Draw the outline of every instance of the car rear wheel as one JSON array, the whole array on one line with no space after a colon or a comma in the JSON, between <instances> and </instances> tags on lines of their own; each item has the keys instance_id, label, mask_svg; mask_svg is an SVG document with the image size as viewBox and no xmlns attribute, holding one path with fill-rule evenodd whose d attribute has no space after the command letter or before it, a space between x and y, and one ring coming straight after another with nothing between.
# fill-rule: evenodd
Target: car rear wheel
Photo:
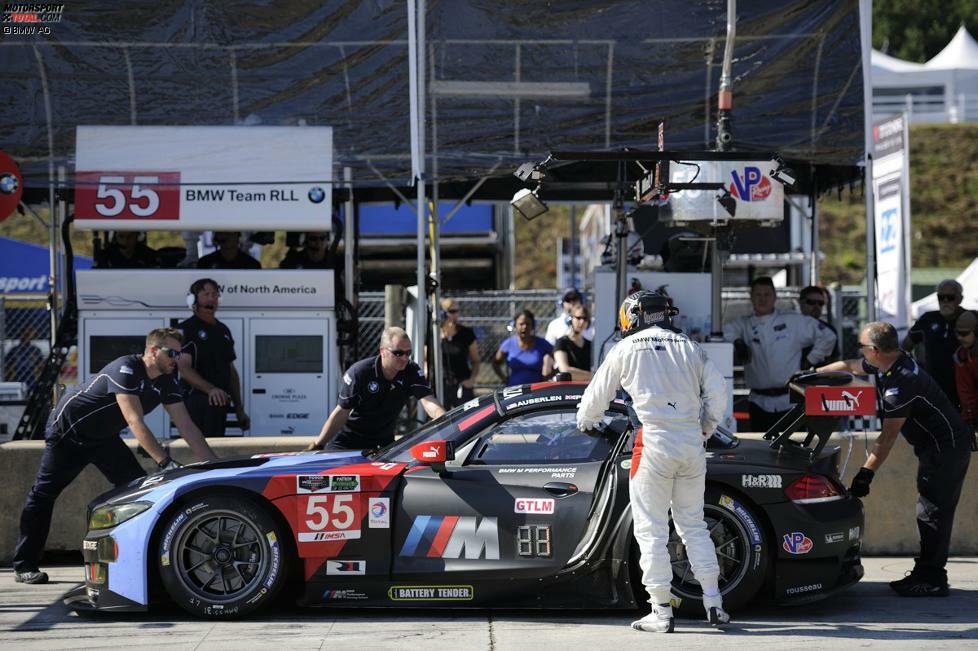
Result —
<instances>
[{"instance_id":1,"label":"car rear wheel","mask_svg":"<svg viewBox=\"0 0 978 651\"><path fill-rule=\"evenodd\" d=\"M241 617L269 603L285 581L286 571L281 541L282 537L276 522L266 509L248 499L229 496L217 496L186 505L166 518L159 548L158 562L162 583L175 603L194 615L215 618Z\"/></svg>"},{"instance_id":2,"label":"car rear wheel","mask_svg":"<svg viewBox=\"0 0 978 651\"><path fill-rule=\"evenodd\" d=\"M749 602L755 595L765 580L770 552L762 524L753 505L749 505L713 487L708 487L704 502L704 517L712 539L716 547L720 569L719 586L726 610L737 610ZM670 538L668 546L673 572L672 590L675 605L681 614L696 617L703 617L702 589L693 574L684 544L670 522ZM638 547L633 541L634 567L638 568ZM640 593L641 599L647 601L648 597L643 587ZM639 569L636 577L640 586L641 570Z\"/></svg>"}]
</instances>

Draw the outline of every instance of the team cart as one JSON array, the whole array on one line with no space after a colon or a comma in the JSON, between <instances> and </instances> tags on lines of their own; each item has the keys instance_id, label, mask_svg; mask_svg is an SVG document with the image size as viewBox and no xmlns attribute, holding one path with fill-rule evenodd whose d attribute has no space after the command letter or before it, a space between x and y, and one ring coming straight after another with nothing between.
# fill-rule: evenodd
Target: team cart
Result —
<instances>
[{"instance_id":1,"label":"team cart","mask_svg":"<svg viewBox=\"0 0 978 651\"><path fill-rule=\"evenodd\" d=\"M209 618L241 617L259 612L284 590L303 607L635 608L645 603L627 490L636 431L624 402L613 402L598 432L577 430L575 418L584 383L543 383L502 389L468 402L379 451L266 454L194 464L152 475L100 496L89 508L89 530L83 542L85 583L64 596L66 604L78 610L141 611L170 600L194 615ZM839 481L839 447L825 446L823 435L747 441L721 430L709 438L705 514L721 567L720 586L725 605L733 611L759 599L785 605L824 598L860 580L863 506ZM701 591L692 574L681 539L673 532L669 545L673 568L673 593L680 612L701 615Z\"/></svg>"}]
</instances>

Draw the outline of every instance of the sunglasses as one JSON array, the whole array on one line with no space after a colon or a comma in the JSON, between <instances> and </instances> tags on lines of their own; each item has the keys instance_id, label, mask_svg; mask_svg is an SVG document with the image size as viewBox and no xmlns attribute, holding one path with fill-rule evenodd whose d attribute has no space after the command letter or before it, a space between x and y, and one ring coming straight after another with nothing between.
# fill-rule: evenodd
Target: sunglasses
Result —
<instances>
[{"instance_id":1,"label":"sunglasses","mask_svg":"<svg viewBox=\"0 0 978 651\"><path fill-rule=\"evenodd\" d=\"M411 356L412 351L401 350L397 349L393 349L387 348L388 352L392 355L398 358L407 357Z\"/></svg>"},{"instance_id":2,"label":"sunglasses","mask_svg":"<svg viewBox=\"0 0 978 651\"><path fill-rule=\"evenodd\" d=\"M574 315L573 314L572 319L579 320L587 320L587 317L582 315Z\"/></svg>"},{"instance_id":3,"label":"sunglasses","mask_svg":"<svg viewBox=\"0 0 978 651\"><path fill-rule=\"evenodd\" d=\"M157 349L162 352L172 359L176 359L180 357L182 351L173 349L165 346L161 346Z\"/></svg>"},{"instance_id":4,"label":"sunglasses","mask_svg":"<svg viewBox=\"0 0 978 651\"><path fill-rule=\"evenodd\" d=\"M955 332L956 336L961 337L966 337L976 333L972 330L956 330Z\"/></svg>"},{"instance_id":5,"label":"sunglasses","mask_svg":"<svg viewBox=\"0 0 978 651\"><path fill-rule=\"evenodd\" d=\"M447 313L454 314L459 312L459 309L457 308L450 308L446 310Z\"/></svg>"},{"instance_id":6,"label":"sunglasses","mask_svg":"<svg viewBox=\"0 0 978 651\"><path fill-rule=\"evenodd\" d=\"M858 348L864 348L875 349L878 348L874 345L868 344L864 344L860 343Z\"/></svg>"},{"instance_id":7,"label":"sunglasses","mask_svg":"<svg viewBox=\"0 0 978 651\"><path fill-rule=\"evenodd\" d=\"M958 300L959 297L955 294L937 294L937 298L939 302L952 302Z\"/></svg>"},{"instance_id":8,"label":"sunglasses","mask_svg":"<svg viewBox=\"0 0 978 651\"><path fill-rule=\"evenodd\" d=\"M805 303L810 306L815 306L824 307L826 303L824 301L820 301L808 299L807 300L806 298Z\"/></svg>"}]
</instances>

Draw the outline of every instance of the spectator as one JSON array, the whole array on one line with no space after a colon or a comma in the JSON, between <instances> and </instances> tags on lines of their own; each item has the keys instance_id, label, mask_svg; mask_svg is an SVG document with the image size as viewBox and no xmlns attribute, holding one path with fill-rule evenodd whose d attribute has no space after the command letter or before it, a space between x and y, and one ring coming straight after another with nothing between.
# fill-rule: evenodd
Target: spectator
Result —
<instances>
[{"instance_id":1,"label":"spectator","mask_svg":"<svg viewBox=\"0 0 978 651\"><path fill-rule=\"evenodd\" d=\"M959 344L954 357L955 364L954 368L957 393L960 400L962 418L974 428L978 430L978 317L974 312L964 311L959 316L954 325L955 335Z\"/></svg>"},{"instance_id":2,"label":"spectator","mask_svg":"<svg viewBox=\"0 0 978 651\"><path fill-rule=\"evenodd\" d=\"M569 374L572 381L589 381L592 376L592 342L584 337L584 332L590 327L590 317L588 309L579 303L572 311L571 316L572 320L569 333L558 339L554 347L554 358L558 372Z\"/></svg>"},{"instance_id":3,"label":"spectator","mask_svg":"<svg viewBox=\"0 0 978 651\"><path fill-rule=\"evenodd\" d=\"M725 324L723 330L724 340L734 343L736 354L746 356L744 367L746 383L751 390L748 398L751 431L767 431L791 408L786 382L800 368L809 368L819 363L831 353L837 339L829 328L809 316L775 310L776 294L772 279L768 277L758 277L751 282L752 315L739 318ZM807 346L813 346L803 359L802 350Z\"/></svg>"},{"instance_id":4,"label":"spectator","mask_svg":"<svg viewBox=\"0 0 978 651\"><path fill-rule=\"evenodd\" d=\"M243 407L241 399L240 379L234 365L235 356L233 336L227 326L216 319L220 296L219 286L213 279L203 278L192 283L186 301L194 314L179 325L184 337L182 352L179 363L181 378L187 386L186 405L193 421L206 437L221 437L225 435L228 406L234 405L239 427L243 430L250 428L250 420Z\"/></svg>"},{"instance_id":5,"label":"spectator","mask_svg":"<svg viewBox=\"0 0 978 651\"><path fill-rule=\"evenodd\" d=\"M499 378L509 386L513 386L539 382L551 375L553 368L552 345L545 339L535 335L535 319L532 311L524 310L515 315L513 326L516 334L504 340L495 354L492 362L494 370ZM504 374L503 369L504 361L508 369L508 374Z\"/></svg>"},{"instance_id":6,"label":"spectator","mask_svg":"<svg viewBox=\"0 0 978 651\"><path fill-rule=\"evenodd\" d=\"M923 353L920 357L921 365L947 395L955 407L960 406L955 383L953 357L958 344L953 332L952 325L964 310L961 306L963 295L962 286L955 280L947 279L940 282L936 288L939 310L929 311L920 316L909 332L902 345L903 349L909 352L917 345L923 344Z\"/></svg>"},{"instance_id":7,"label":"spectator","mask_svg":"<svg viewBox=\"0 0 978 651\"><path fill-rule=\"evenodd\" d=\"M279 265L281 269L334 269L336 265L329 251L329 234L325 232L306 232L303 238L303 249L290 249Z\"/></svg>"},{"instance_id":8,"label":"spectator","mask_svg":"<svg viewBox=\"0 0 978 651\"><path fill-rule=\"evenodd\" d=\"M344 374L337 405L325 422L319 435L306 449L307 451L327 449L341 450L346 449L360 450L380 447L393 442L397 417L410 397L414 396L428 415L434 419L444 414L446 409L434 398L420 366L410 360L412 351L410 339L401 327L389 327L382 333L379 354L356 362Z\"/></svg>"},{"instance_id":9,"label":"spectator","mask_svg":"<svg viewBox=\"0 0 978 651\"><path fill-rule=\"evenodd\" d=\"M38 378L44 362L44 356L42 352L33 342L36 337L36 331L30 326L26 326L22 331L20 343L8 350L5 356L5 380L9 382L23 382L28 392L32 389Z\"/></svg>"},{"instance_id":10,"label":"spectator","mask_svg":"<svg viewBox=\"0 0 978 651\"><path fill-rule=\"evenodd\" d=\"M562 313L548 323L545 335L546 341L552 345L556 343L557 339L567 334L571 325L571 313L578 306L582 305L582 296L576 288L571 288L566 290L562 298ZM583 334L589 340L593 339L594 333L593 329L589 328Z\"/></svg>"},{"instance_id":11,"label":"spectator","mask_svg":"<svg viewBox=\"0 0 978 651\"><path fill-rule=\"evenodd\" d=\"M158 268L162 266L161 260L157 252L143 242L144 234L136 231L116 231L103 253L101 268L133 269L152 268Z\"/></svg>"},{"instance_id":12,"label":"spectator","mask_svg":"<svg viewBox=\"0 0 978 651\"><path fill-rule=\"evenodd\" d=\"M120 487L146 474L119 434L127 425L139 444L162 470L178 467L145 424L143 417L161 403L199 460L213 460L217 458L185 410L175 373L180 352L180 332L167 328L158 328L147 334L144 353L123 356L109 363L88 383L79 385L64 395L52 411L45 429L45 446L36 478L20 517L20 531L13 559L16 583L45 584L49 576L38 568L49 530L56 499L89 464L94 464L111 484Z\"/></svg>"},{"instance_id":13,"label":"spectator","mask_svg":"<svg viewBox=\"0 0 978 651\"><path fill-rule=\"evenodd\" d=\"M812 317L829 329L836 335L836 343L831 354L821 363L827 363L841 359L838 334L837 330L828 322L821 318L823 310L828 304L828 292L823 288L816 286L807 286L799 292L799 307L801 314ZM802 364L804 365L808 355L811 351L811 345L802 350Z\"/></svg>"},{"instance_id":14,"label":"spectator","mask_svg":"<svg viewBox=\"0 0 978 651\"><path fill-rule=\"evenodd\" d=\"M260 269L261 265L258 261L243 251L240 247L240 232L216 232L213 236L213 242L219 249L201 258L197 263L197 268L202 269Z\"/></svg>"},{"instance_id":15,"label":"spectator","mask_svg":"<svg viewBox=\"0 0 978 651\"><path fill-rule=\"evenodd\" d=\"M444 405L449 409L474 398L474 383L480 367L479 355L476 335L472 329L460 323L460 312L456 300L444 297L441 302L443 313L440 327L441 345L443 364Z\"/></svg>"}]
</instances>

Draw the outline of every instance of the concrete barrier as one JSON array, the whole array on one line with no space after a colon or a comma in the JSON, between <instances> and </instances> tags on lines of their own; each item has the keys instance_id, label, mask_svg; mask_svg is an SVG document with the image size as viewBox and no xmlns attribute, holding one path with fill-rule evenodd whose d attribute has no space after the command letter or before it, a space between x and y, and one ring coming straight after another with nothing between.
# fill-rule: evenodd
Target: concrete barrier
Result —
<instances>
[{"instance_id":1,"label":"concrete barrier","mask_svg":"<svg viewBox=\"0 0 978 651\"><path fill-rule=\"evenodd\" d=\"M874 479L870 496L864 498L866 520L863 549L866 554L912 555L919 549L915 515L916 487L916 460L909 445L901 439L895 446L884 466ZM0 558L6 563L12 556L19 527L19 515L27 493L34 479L44 445L41 441L17 441L0 445L0 477L5 477L6 489L0 493ZM85 513L87 504L110 486L97 470L90 465L62 495L56 506L47 550L76 551L86 531ZM978 555L978 495L974 489L976 470L972 469L965 483L956 517L951 549L953 555ZM210 443L220 457L301 450L311 439L300 437L248 437L244 438L210 439ZM876 433L851 437L835 435L830 443L841 447L844 462L851 441L853 448L845 471L845 481L847 485L864 460L876 437ZM193 461L190 452L184 441L170 442L171 457L182 462ZM156 468L149 459L138 457L148 471ZM753 438L759 435L747 434L740 436ZM127 444L134 448L136 442L131 440Z\"/></svg>"}]
</instances>

